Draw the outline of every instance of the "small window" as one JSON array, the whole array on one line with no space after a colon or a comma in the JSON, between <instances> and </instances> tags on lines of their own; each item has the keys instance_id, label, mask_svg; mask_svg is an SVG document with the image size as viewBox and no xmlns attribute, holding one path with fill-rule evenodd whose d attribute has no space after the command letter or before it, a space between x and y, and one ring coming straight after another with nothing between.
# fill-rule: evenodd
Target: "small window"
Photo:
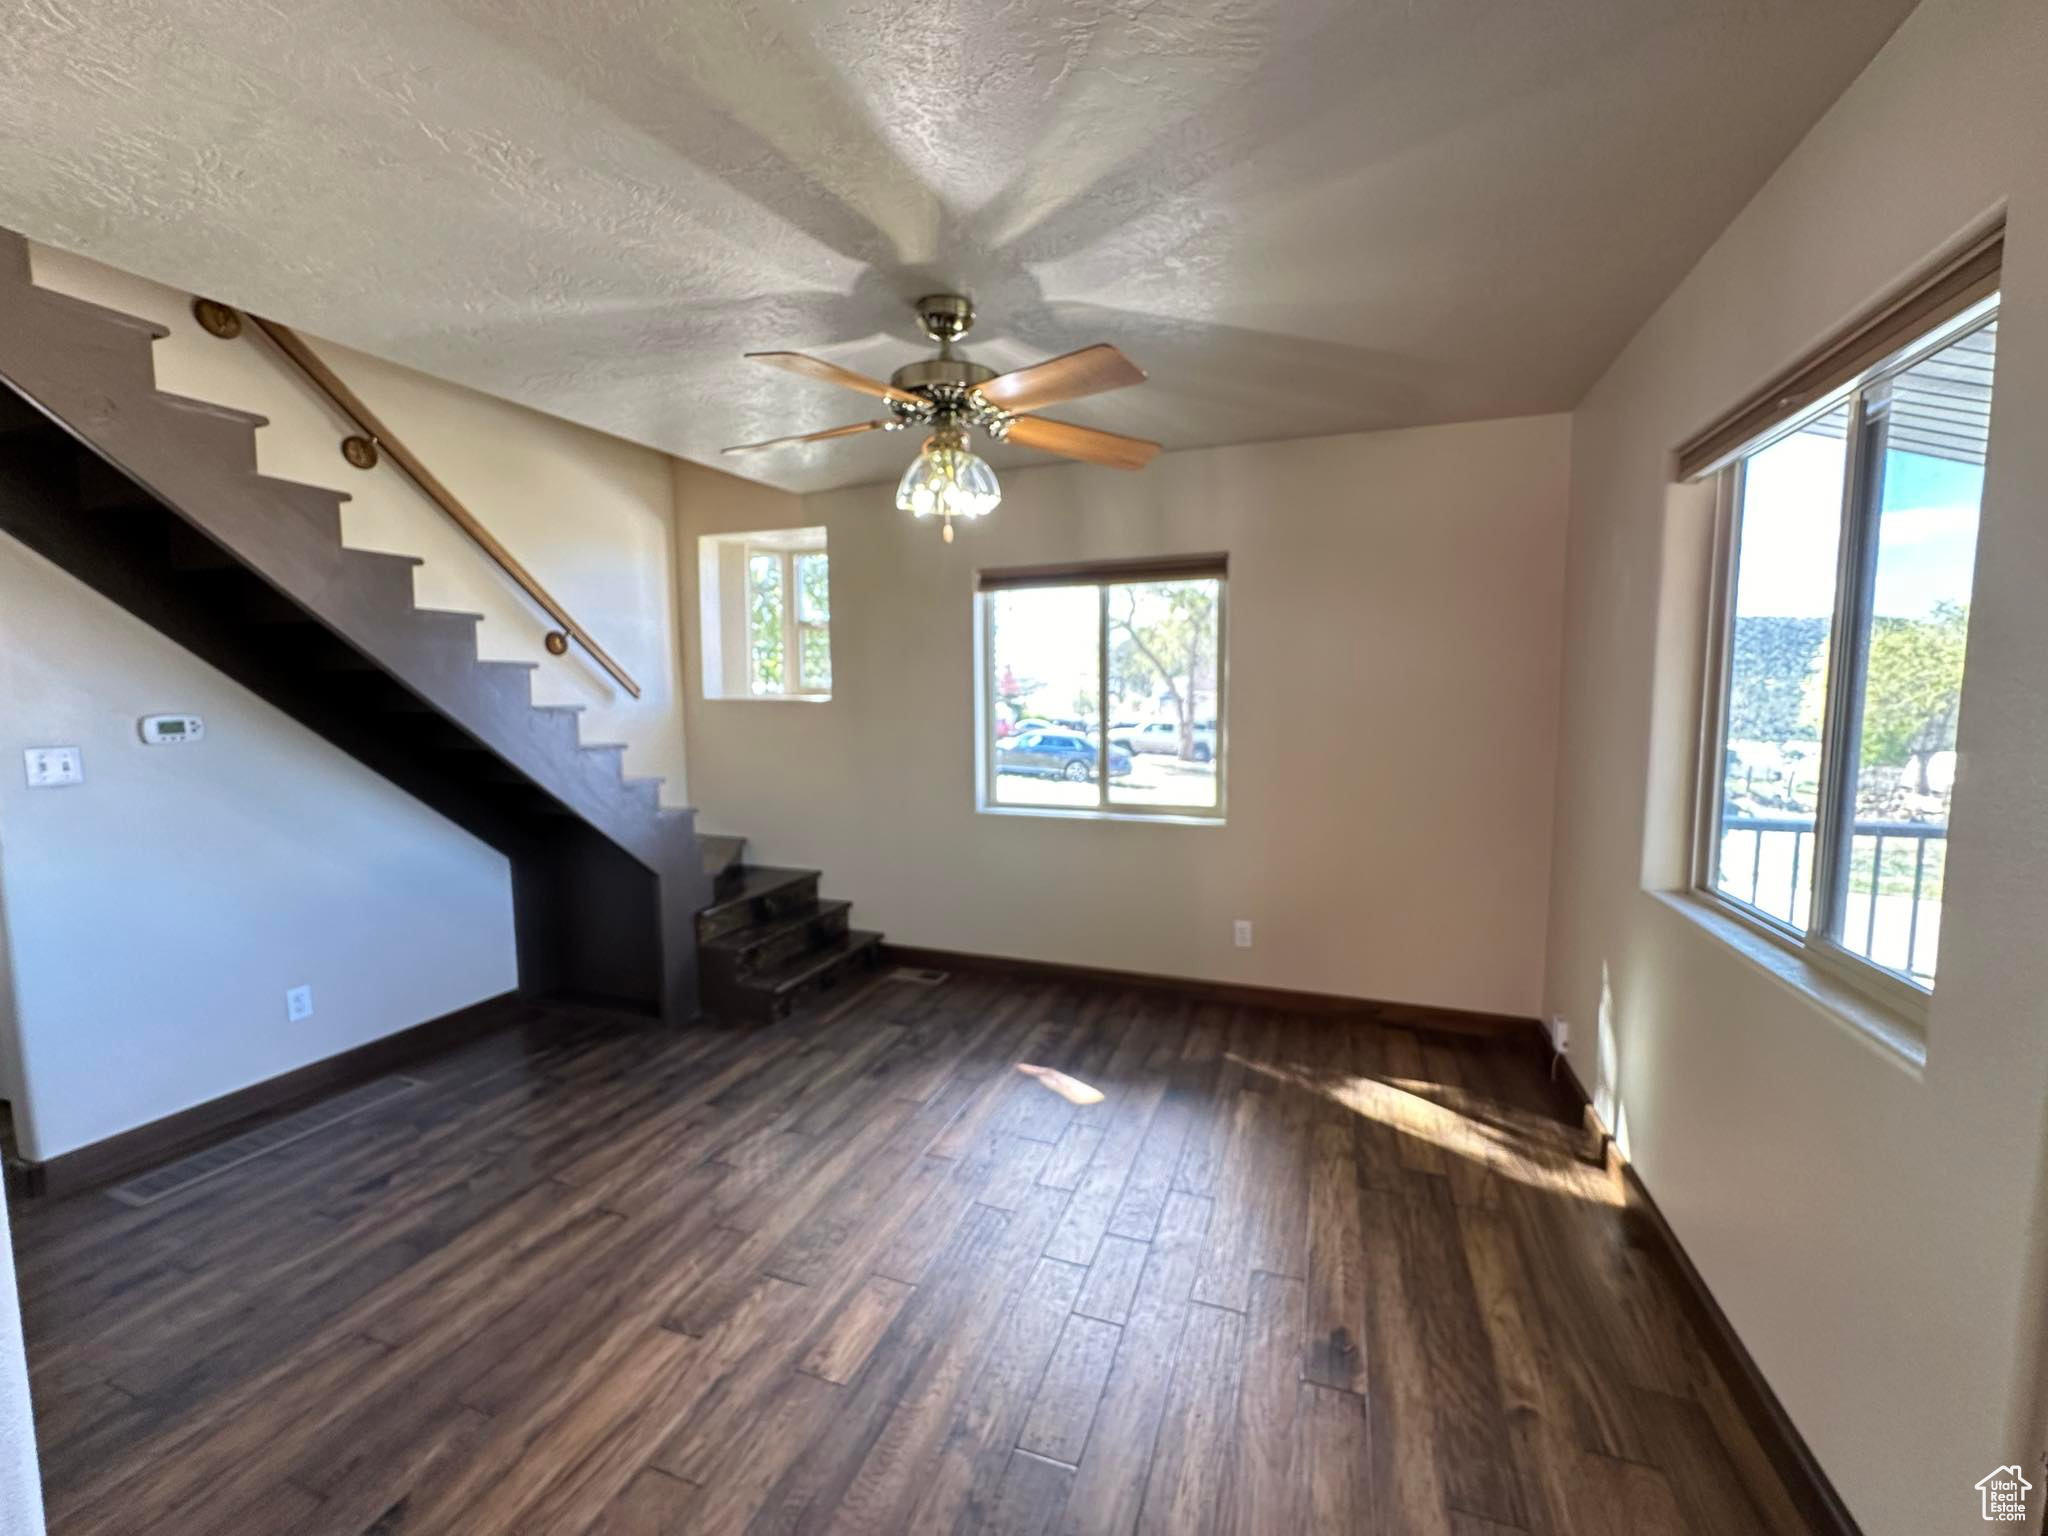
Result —
<instances>
[{"instance_id":1,"label":"small window","mask_svg":"<svg viewBox=\"0 0 2048 1536\"><path fill-rule=\"evenodd\" d=\"M1206 556L1171 562L983 573L977 598L983 809L1063 811L1117 815L1220 818L1223 811L1224 618L1226 577L1222 556Z\"/></svg>"},{"instance_id":2,"label":"small window","mask_svg":"<svg viewBox=\"0 0 2048 1536\"><path fill-rule=\"evenodd\" d=\"M1736 457L1723 471L1726 555L1703 799L1699 886L1780 936L1910 1006L1934 987L1942 929L1948 828L1998 329L1995 296L1978 302Z\"/></svg>"},{"instance_id":3,"label":"small window","mask_svg":"<svg viewBox=\"0 0 2048 1536\"><path fill-rule=\"evenodd\" d=\"M832 684L829 559L823 527L704 537L700 542L701 643L706 698L819 699L829 698Z\"/></svg>"},{"instance_id":4,"label":"small window","mask_svg":"<svg viewBox=\"0 0 2048 1536\"><path fill-rule=\"evenodd\" d=\"M827 554L823 551L791 553L788 560L797 599L794 623L796 638L797 687L791 691L807 693L829 693L831 686L831 659L829 625L829 575Z\"/></svg>"}]
</instances>

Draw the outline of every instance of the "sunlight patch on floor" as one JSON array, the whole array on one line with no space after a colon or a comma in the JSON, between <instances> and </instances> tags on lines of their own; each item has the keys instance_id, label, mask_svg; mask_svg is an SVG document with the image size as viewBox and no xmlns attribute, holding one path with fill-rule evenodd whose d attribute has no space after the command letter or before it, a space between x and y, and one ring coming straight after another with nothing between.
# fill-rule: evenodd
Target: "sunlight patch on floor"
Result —
<instances>
[{"instance_id":1,"label":"sunlight patch on floor","mask_svg":"<svg viewBox=\"0 0 2048 1536\"><path fill-rule=\"evenodd\" d=\"M1103 1101L1103 1093L1090 1085L1058 1070L1021 1062L1016 1064L1017 1071L1030 1077L1074 1105L1093 1105Z\"/></svg>"},{"instance_id":2,"label":"sunlight patch on floor","mask_svg":"<svg viewBox=\"0 0 2048 1536\"><path fill-rule=\"evenodd\" d=\"M1229 1057L1248 1069L1330 1099L1357 1114L1451 1154L1486 1166L1491 1171L1526 1186L1598 1204L1621 1206L1624 1193L1602 1166L1573 1156L1567 1146L1541 1133L1569 1134L1567 1129L1544 1122L1525 1132L1497 1122L1521 1118L1513 1110L1455 1088L1416 1079L1368 1077L1353 1075L1323 1079L1233 1054ZM1476 1112L1467 1113L1441 1101L1446 1096L1470 1097Z\"/></svg>"}]
</instances>

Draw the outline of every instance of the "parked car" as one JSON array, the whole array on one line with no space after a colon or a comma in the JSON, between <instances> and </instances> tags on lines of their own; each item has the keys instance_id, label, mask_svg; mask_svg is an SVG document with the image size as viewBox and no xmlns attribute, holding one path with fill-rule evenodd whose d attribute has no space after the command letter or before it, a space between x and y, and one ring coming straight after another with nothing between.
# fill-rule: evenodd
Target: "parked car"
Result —
<instances>
[{"instance_id":1,"label":"parked car","mask_svg":"<svg viewBox=\"0 0 2048 1536\"><path fill-rule=\"evenodd\" d=\"M1178 756L1181 749L1181 727L1177 721L1154 721L1138 728L1125 739L1133 750L1143 753ZM1191 756L1195 762L1207 763L1213 760L1217 743L1215 721L1197 721L1192 732Z\"/></svg>"},{"instance_id":2,"label":"parked car","mask_svg":"<svg viewBox=\"0 0 2048 1536\"><path fill-rule=\"evenodd\" d=\"M1081 783L1094 777L1098 764L1098 744L1094 738L1056 729L1026 730L997 742L997 772L1002 773L1059 778ZM1129 754L1111 745L1108 765L1112 778L1129 774L1134 764Z\"/></svg>"}]
</instances>

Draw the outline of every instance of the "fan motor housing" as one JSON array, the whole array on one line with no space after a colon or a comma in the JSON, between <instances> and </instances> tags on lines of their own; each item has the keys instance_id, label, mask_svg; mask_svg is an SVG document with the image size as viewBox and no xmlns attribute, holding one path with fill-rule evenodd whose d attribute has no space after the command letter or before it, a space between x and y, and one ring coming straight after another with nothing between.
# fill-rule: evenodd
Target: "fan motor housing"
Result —
<instances>
[{"instance_id":1,"label":"fan motor housing","mask_svg":"<svg viewBox=\"0 0 2048 1536\"><path fill-rule=\"evenodd\" d=\"M927 336L943 345L958 340L966 335L973 325L974 311L970 300L958 294L931 294L921 298L914 303L921 327Z\"/></svg>"},{"instance_id":2,"label":"fan motor housing","mask_svg":"<svg viewBox=\"0 0 2048 1536\"><path fill-rule=\"evenodd\" d=\"M915 362L898 369L891 375L890 382L896 388L917 392L934 389L949 389L965 392L995 377L997 372L990 367L963 359L942 357Z\"/></svg>"}]
</instances>

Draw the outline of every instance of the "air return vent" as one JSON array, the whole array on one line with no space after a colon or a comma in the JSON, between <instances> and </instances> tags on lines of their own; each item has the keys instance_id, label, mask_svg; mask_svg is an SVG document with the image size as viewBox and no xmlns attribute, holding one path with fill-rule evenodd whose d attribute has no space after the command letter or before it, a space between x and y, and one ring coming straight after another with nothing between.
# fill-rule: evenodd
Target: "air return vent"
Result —
<instances>
[{"instance_id":1,"label":"air return vent","mask_svg":"<svg viewBox=\"0 0 2048 1536\"><path fill-rule=\"evenodd\" d=\"M410 1093L424 1085L416 1079L395 1075L334 1096L153 1170L108 1191L113 1198L131 1206L146 1206L181 1192L205 1180Z\"/></svg>"}]
</instances>

